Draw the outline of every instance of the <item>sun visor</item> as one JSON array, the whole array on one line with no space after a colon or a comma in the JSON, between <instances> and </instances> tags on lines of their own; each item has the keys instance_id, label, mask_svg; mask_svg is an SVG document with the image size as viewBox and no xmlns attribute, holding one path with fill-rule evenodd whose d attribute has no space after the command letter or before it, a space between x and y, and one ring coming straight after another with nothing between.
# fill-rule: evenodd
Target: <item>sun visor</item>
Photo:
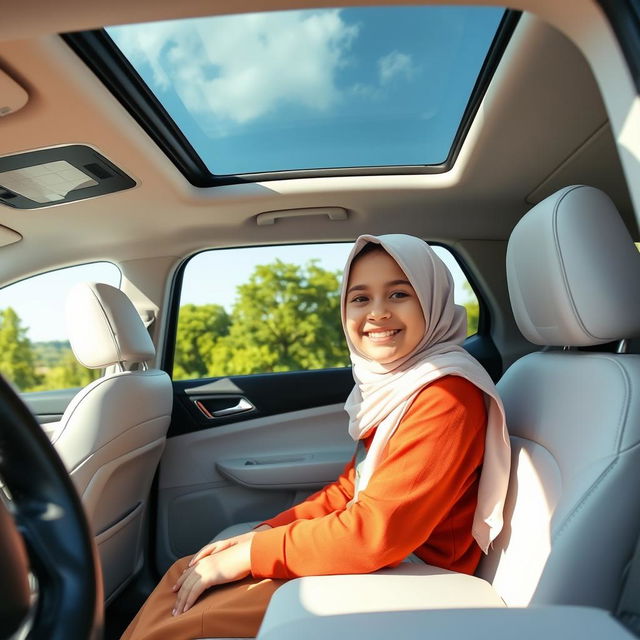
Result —
<instances>
[{"instance_id":1,"label":"sun visor","mask_svg":"<svg viewBox=\"0 0 640 640\"><path fill-rule=\"evenodd\" d=\"M0 157L0 202L15 209L36 209L108 194L133 187L136 183L127 175L94 149L81 145L70 145L27 152L9 156Z\"/></svg>"},{"instance_id":2,"label":"sun visor","mask_svg":"<svg viewBox=\"0 0 640 640\"><path fill-rule=\"evenodd\" d=\"M14 230L4 226L0 225L0 247L15 243L22 239L22 235Z\"/></svg>"},{"instance_id":3,"label":"sun visor","mask_svg":"<svg viewBox=\"0 0 640 640\"><path fill-rule=\"evenodd\" d=\"M0 117L9 115L21 109L28 101L29 96L23 88L4 71L0 68Z\"/></svg>"}]
</instances>

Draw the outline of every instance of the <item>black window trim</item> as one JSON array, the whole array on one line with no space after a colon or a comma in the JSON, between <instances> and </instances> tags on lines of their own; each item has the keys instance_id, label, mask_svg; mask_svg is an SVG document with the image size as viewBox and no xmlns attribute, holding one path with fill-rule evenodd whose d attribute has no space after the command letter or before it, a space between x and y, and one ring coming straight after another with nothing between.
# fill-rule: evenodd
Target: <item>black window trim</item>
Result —
<instances>
[{"instance_id":1,"label":"black window trim","mask_svg":"<svg viewBox=\"0 0 640 640\"><path fill-rule=\"evenodd\" d=\"M640 0L597 0L608 20L617 38L635 85L636 90L640 95Z\"/></svg>"},{"instance_id":2,"label":"black window trim","mask_svg":"<svg viewBox=\"0 0 640 640\"><path fill-rule=\"evenodd\" d=\"M520 17L522 12L506 9L500 22L473 88L446 160L442 164L424 165L382 166L260 172L234 175L220 175L212 174L183 133L139 75L103 29L63 34L60 36L106 86L193 186L204 188L234 184L314 177L385 175L433 174L449 171L454 164L495 71Z\"/></svg>"}]
</instances>

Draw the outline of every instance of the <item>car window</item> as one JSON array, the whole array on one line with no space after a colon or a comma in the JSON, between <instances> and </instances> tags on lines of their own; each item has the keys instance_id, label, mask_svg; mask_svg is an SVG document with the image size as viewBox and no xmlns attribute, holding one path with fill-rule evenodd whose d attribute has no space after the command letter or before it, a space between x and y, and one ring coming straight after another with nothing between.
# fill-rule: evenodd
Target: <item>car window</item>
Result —
<instances>
[{"instance_id":1,"label":"car window","mask_svg":"<svg viewBox=\"0 0 640 640\"><path fill-rule=\"evenodd\" d=\"M88 369L79 364L71 351L65 326L64 313L66 294L73 285L80 282L102 282L119 287L121 275L120 271L113 263L98 262L60 269L35 276L0 289L0 373L22 392L54 390L84 386L101 375L101 371Z\"/></svg>"},{"instance_id":2,"label":"car window","mask_svg":"<svg viewBox=\"0 0 640 640\"><path fill-rule=\"evenodd\" d=\"M136 70L144 92L152 92L212 173L218 175L303 169L400 165L438 165L446 161L474 88L482 82L478 77L490 48L495 57L504 9L500 7L387 6L335 8L202 17L194 19L107 27L109 36Z\"/></svg>"},{"instance_id":3,"label":"car window","mask_svg":"<svg viewBox=\"0 0 640 640\"><path fill-rule=\"evenodd\" d=\"M173 376L177 380L260 373L331 368L349 366L349 357L340 322L340 282L343 267L352 243L321 244L227 249L206 251L194 256L186 265L183 278L175 346ZM468 309L468 336L477 331L479 316L478 299L452 254L445 247L435 246L435 250L451 270L456 283L456 301Z\"/></svg>"}]
</instances>

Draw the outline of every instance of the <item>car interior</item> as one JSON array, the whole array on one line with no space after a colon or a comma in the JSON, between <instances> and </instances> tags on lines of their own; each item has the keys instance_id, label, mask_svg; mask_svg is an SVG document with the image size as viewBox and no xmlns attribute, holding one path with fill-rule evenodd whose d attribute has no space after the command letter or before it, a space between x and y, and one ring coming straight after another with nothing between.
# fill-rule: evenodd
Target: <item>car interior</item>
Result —
<instances>
[{"instance_id":1,"label":"car interior","mask_svg":"<svg viewBox=\"0 0 640 640\"><path fill-rule=\"evenodd\" d=\"M287 581L274 595L257 638L264 640L359 635L446 638L631 638L640 634L640 503L635 492L640 466L640 303L635 291L640 264L640 11L635 0L515 0L507 6L494 2L382 3L354 0L341 8L316 0L127 3L117 0L106 5L30 0L3 8L0 42L0 315L6 305L2 296L47 274L101 262L118 267L115 280L81 276L67 294L29 301L44 324L60 309L74 362L93 372L53 388L17 383L19 361L0 358L0 409L6 421L0 432L0 562L10 598L0 606L0 638L118 638L171 563L208 543L246 530L288 508L336 478L355 451L343 406L354 380L338 346L324 359L250 367L262 357L226 326L214 367L189 360L188 350L208 344L228 316L211 293L224 289L245 267L250 252L267 251L285 264L297 250L305 261L337 246L338 263L359 234L409 233L446 251L477 303L478 318L463 346L485 366L503 398L512 447L512 470L502 532L472 577L411 560L364 575L311 576ZM413 12L394 24L384 11L428 12L419 28L442 50L416 64L386 35L409 41ZM373 80L337 83L356 69L355 55L367 26L378 24L377 45L395 49L377 61ZM419 88L425 104L437 90L448 97L431 109L409 105L400 83L415 80L429 67L439 68L438 82ZM238 288L230 321L259 307L257 266L250 287ZM423 142L422 134L442 127L460 91L447 142ZM207 316L189 317L199 333L186 348L182 345L193 300ZM196 121L201 106L185 114L200 99L221 119ZM326 113L345 106L345 121L325 124ZM428 21L451 26L453 36L439 36ZM323 320L327 345L342 340ZM444 153L426 162L421 157L440 144ZM326 54L334 76L310 54ZM465 90L446 88L465 75ZM351 148L373 132L364 151ZM262 51L262 68L246 50ZM334 293L325 296L337 320ZM198 64L200 56L210 56L211 68ZM255 296L242 308L243 291ZM442 49L449 38L459 49Z\"/></svg>"}]
</instances>

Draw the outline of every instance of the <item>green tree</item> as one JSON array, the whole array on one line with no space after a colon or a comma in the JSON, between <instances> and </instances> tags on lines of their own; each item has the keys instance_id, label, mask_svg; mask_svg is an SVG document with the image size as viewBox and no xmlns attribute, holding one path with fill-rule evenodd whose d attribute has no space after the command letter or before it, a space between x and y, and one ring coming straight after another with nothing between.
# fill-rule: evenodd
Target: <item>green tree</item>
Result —
<instances>
[{"instance_id":1,"label":"green tree","mask_svg":"<svg viewBox=\"0 0 640 640\"><path fill-rule=\"evenodd\" d=\"M350 362L340 323L339 273L323 269L313 260L303 266L276 261L269 264L257 266L248 282L238 287L238 296L232 312L229 334L219 339L212 351L208 372L210 376L296 370L343 366Z\"/></svg>"},{"instance_id":2,"label":"green tree","mask_svg":"<svg viewBox=\"0 0 640 640\"><path fill-rule=\"evenodd\" d=\"M468 298L464 303L467 313L467 336L477 333L479 320L479 304L475 293L469 283L465 281L463 284L463 289Z\"/></svg>"},{"instance_id":3,"label":"green tree","mask_svg":"<svg viewBox=\"0 0 640 640\"><path fill-rule=\"evenodd\" d=\"M64 351L58 363L45 372L43 383L30 390L42 390L65 389L77 387L84 387L101 376L102 372L100 369L89 369L80 364L75 357L71 349L67 347Z\"/></svg>"},{"instance_id":4,"label":"green tree","mask_svg":"<svg viewBox=\"0 0 640 640\"><path fill-rule=\"evenodd\" d=\"M26 334L28 329L22 327L20 318L13 308L8 307L0 311L0 372L21 390L26 390L38 384L40 378L36 373L34 363L34 356L31 343Z\"/></svg>"},{"instance_id":5,"label":"green tree","mask_svg":"<svg viewBox=\"0 0 640 640\"><path fill-rule=\"evenodd\" d=\"M219 337L227 334L229 330L230 318L222 306L214 304L198 305L188 304L181 306L179 313L173 375L175 379L188 379L205 377L208 373L213 350Z\"/></svg>"},{"instance_id":6,"label":"green tree","mask_svg":"<svg viewBox=\"0 0 640 640\"><path fill-rule=\"evenodd\" d=\"M35 367L38 372L42 369L46 369L58 365L65 353L71 349L70 344L68 340L51 340L49 341L32 342L32 347L34 354Z\"/></svg>"}]
</instances>

